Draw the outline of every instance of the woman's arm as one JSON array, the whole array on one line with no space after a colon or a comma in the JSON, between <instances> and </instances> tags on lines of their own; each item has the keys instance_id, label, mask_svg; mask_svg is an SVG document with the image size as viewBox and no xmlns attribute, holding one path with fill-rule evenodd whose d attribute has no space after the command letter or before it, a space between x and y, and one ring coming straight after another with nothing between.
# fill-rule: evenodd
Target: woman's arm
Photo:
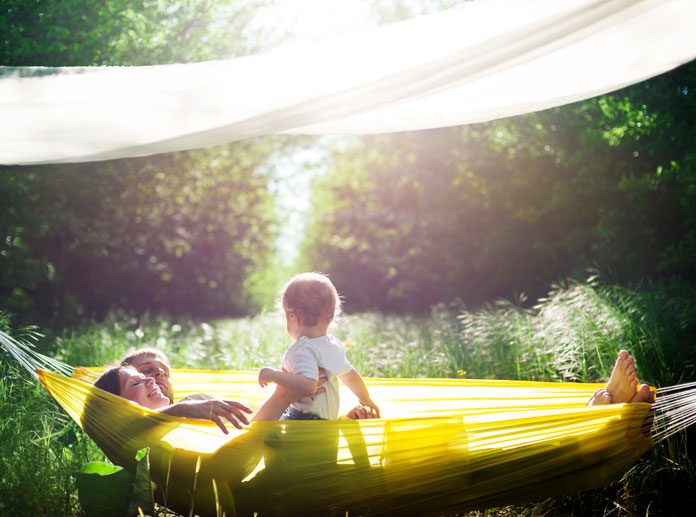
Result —
<instances>
[{"instance_id":1,"label":"woman's arm","mask_svg":"<svg viewBox=\"0 0 696 517\"><path fill-rule=\"evenodd\" d=\"M262 405L252 419L254 421L261 421L278 420L289 405L302 397L288 390L281 385L276 385L275 393Z\"/></svg>"},{"instance_id":2,"label":"woman's arm","mask_svg":"<svg viewBox=\"0 0 696 517\"><path fill-rule=\"evenodd\" d=\"M380 416L380 411L378 406L371 399L367 388L362 378L354 368L348 373L340 376L340 378L356 396L361 404L370 408L375 411L378 417Z\"/></svg>"},{"instance_id":3,"label":"woman's arm","mask_svg":"<svg viewBox=\"0 0 696 517\"><path fill-rule=\"evenodd\" d=\"M244 413L252 413L251 409L243 404L235 401L220 399L212 399L210 400L204 400L184 401L158 409L158 412L172 416L183 417L187 418L211 420L216 423L226 435L228 432L223 422L223 418L239 429L242 429L242 424L250 424Z\"/></svg>"}]
</instances>

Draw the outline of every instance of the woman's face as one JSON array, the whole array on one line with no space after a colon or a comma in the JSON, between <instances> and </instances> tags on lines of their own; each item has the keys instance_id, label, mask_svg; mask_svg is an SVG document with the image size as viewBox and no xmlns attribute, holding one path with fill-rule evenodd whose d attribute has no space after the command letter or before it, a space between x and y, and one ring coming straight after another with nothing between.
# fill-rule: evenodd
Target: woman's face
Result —
<instances>
[{"instance_id":1,"label":"woman's face","mask_svg":"<svg viewBox=\"0 0 696 517\"><path fill-rule=\"evenodd\" d=\"M171 373L169 365L161 360L157 355L146 353L135 357L130 360L130 364L138 371L148 377L153 377L163 394L171 400L173 397L173 389L171 381Z\"/></svg>"},{"instance_id":2,"label":"woman's face","mask_svg":"<svg viewBox=\"0 0 696 517\"><path fill-rule=\"evenodd\" d=\"M135 402L149 409L157 409L169 405L170 401L167 397L163 395L154 378L148 377L134 370L128 369L124 369L120 371L120 385L122 397Z\"/></svg>"}]
</instances>

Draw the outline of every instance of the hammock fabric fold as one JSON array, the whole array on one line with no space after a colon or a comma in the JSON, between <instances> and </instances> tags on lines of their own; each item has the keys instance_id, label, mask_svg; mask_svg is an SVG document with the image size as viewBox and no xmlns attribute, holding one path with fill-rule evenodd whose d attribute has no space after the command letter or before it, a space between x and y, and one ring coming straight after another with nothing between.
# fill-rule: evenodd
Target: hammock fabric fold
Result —
<instances>
[{"instance_id":1,"label":"hammock fabric fold","mask_svg":"<svg viewBox=\"0 0 696 517\"><path fill-rule=\"evenodd\" d=\"M114 463L133 469L136 450L149 446L152 475L159 503L184 514L216 515L221 509L227 515L305 515L331 512L375 515L438 514L527 502L554 495L602 486L619 476L653 444L644 432L650 411L649 404L618 404L586 408L587 399L600 384L434 379L366 379L371 393L380 404L385 418L372 420L261 422L225 435L211 422L164 416L91 386L90 374L78 369L73 377L37 370L42 384L74 420L83 427ZM257 408L270 393L257 386L255 372L177 370L173 374L178 397L200 392L244 402ZM343 410L349 409L353 400L349 393L342 393Z\"/></svg>"},{"instance_id":2,"label":"hammock fabric fold","mask_svg":"<svg viewBox=\"0 0 696 517\"><path fill-rule=\"evenodd\" d=\"M684 0L487 0L467 3L457 8L309 44L289 44L262 54L211 62L131 67L0 67L0 164L33 164L104 160L207 147L266 134L355 134L413 130L467 124L527 113L582 100L638 82L674 68L696 58L696 2Z\"/></svg>"}]
</instances>

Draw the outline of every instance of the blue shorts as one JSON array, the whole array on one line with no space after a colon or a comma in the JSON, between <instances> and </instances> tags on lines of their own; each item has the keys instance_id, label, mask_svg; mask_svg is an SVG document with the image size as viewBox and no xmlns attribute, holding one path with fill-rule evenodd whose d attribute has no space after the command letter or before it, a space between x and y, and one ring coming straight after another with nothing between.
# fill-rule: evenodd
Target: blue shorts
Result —
<instances>
[{"instance_id":1,"label":"blue shorts","mask_svg":"<svg viewBox=\"0 0 696 517\"><path fill-rule=\"evenodd\" d=\"M280 418L280 420L327 420L322 418L315 414L311 413L306 413L296 409L292 407L288 407Z\"/></svg>"}]
</instances>

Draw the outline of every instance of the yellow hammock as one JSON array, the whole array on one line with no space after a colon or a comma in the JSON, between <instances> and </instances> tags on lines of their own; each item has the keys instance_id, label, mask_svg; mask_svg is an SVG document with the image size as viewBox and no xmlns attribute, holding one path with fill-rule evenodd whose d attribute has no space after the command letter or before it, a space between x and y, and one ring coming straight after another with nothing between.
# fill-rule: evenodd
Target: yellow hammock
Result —
<instances>
[{"instance_id":1,"label":"yellow hammock","mask_svg":"<svg viewBox=\"0 0 696 517\"><path fill-rule=\"evenodd\" d=\"M653 444L646 432L651 405L640 403L586 407L586 401L600 384L444 379L366 379L371 395L381 406L384 419L368 420L261 422L225 435L211 422L166 416L90 386L95 373L77 369L73 377L37 370L41 382L71 417L87 432L114 463L132 470L136 451L149 446L152 478L156 484L155 497L163 505L184 514L217 515L322 515L442 514L533 501L554 495L603 486L617 477ZM241 401L256 408L271 394L256 385L256 372L196 370L174 370L173 375L177 397L200 393ZM344 412L353 404L352 395L341 392Z\"/></svg>"}]
</instances>

